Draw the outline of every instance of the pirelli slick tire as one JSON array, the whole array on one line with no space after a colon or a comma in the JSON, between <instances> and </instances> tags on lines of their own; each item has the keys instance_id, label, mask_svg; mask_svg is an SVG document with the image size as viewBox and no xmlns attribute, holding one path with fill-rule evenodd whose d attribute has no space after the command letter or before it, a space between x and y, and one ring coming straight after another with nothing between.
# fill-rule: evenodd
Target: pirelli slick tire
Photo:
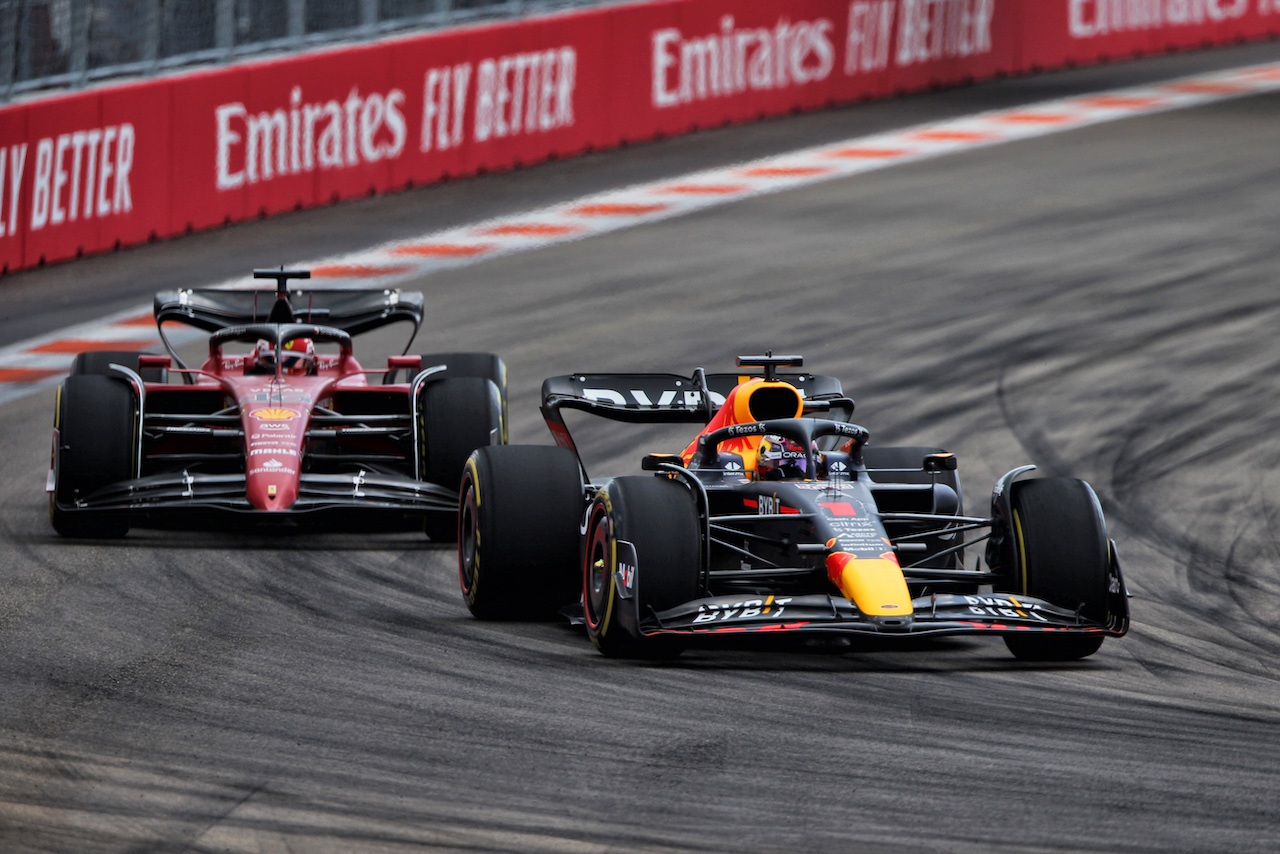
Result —
<instances>
[{"instance_id":1,"label":"pirelli slick tire","mask_svg":"<svg viewBox=\"0 0 1280 854\"><path fill-rule=\"evenodd\" d=\"M1023 593L1070 610L1077 610L1088 620L1104 624L1108 616L1110 547L1101 505L1089 484L1075 478L1047 478L1013 483L1011 494L1015 548L1017 557L1015 586ZM1046 632L1027 632L1004 636L1008 648L1018 659L1033 661L1067 661L1086 657L1099 650L1105 635Z\"/></svg>"},{"instance_id":2,"label":"pirelli slick tire","mask_svg":"<svg viewBox=\"0 0 1280 854\"><path fill-rule=\"evenodd\" d=\"M153 368L139 369L139 357L152 354L133 351L97 351L79 353L73 361L70 375L95 375L120 377L119 372L111 369L111 364L119 364L137 372L145 382L168 382L168 371L161 368Z\"/></svg>"},{"instance_id":3,"label":"pirelli slick tire","mask_svg":"<svg viewBox=\"0 0 1280 854\"><path fill-rule=\"evenodd\" d=\"M430 382L422 391L421 442L423 480L452 489L457 488L468 458L476 448L499 443L502 429L501 403L498 388L489 380L478 377L463 377ZM425 528L431 539L442 542L456 542L458 535L457 519L450 513L436 513L426 517Z\"/></svg>"},{"instance_id":4,"label":"pirelli slick tire","mask_svg":"<svg viewBox=\"0 0 1280 854\"><path fill-rule=\"evenodd\" d=\"M460 352L458 353L438 353L422 355L422 364L425 369L442 363L447 367L442 374L443 378L477 377L490 380L498 388L501 405L501 438L499 444L506 444L508 440L508 393L506 365L496 354L480 352Z\"/></svg>"},{"instance_id":5,"label":"pirelli slick tire","mask_svg":"<svg viewBox=\"0 0 1280 854\"><path fill-rule=\"evenodd\" d=\"M570 450L552 446L493 445L477 449L468 459L461 480L459 516L459 579L464 602L475 617L488 620L507 619L534 620L554 618L560 608L576 601L581 589L578 568L581 518L584 506L584 488L577 458Z\"/></svg>"},{"instance_id":6,"label":"pirelli slick tire","mask_svg":"<svg viewBox=\"0 0 1280 854\"><path fill-rule=\"evenodd\" d=\"M133 477L137 439L135 398L131 386L124 381L92 374L70 375L58 389L55 412L53 462L55 474L54 490L50 497L50 516L53 527L61 536L76 538L121 538L129 531L129 518L123 511L74 510L75 502L101 488Z\"/></svg>"},{"instance_id":7,"label":"pirelli slick tire","mask_svg":"<svg viewBox=\"0 0 1280 854\"><path fill-rule=\"evenodd\" d=\"M586 519L582 584L584 615L589 637L604 656L651 659L672 657L682 652L683 644L672 636L645 637L633 631L623 616L623 608L631 608L640 618L669 609L698 597L702 549L699 521L694 496L687 487L667 477L620 477L602 486L589 508Z\"/></svg>"}]
</instances>

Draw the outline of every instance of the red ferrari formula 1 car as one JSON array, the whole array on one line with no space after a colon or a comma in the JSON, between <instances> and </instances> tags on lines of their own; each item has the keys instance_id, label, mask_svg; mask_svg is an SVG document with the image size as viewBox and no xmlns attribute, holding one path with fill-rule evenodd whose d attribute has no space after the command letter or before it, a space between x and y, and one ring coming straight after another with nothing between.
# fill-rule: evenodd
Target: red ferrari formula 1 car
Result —
<instances>
[{"instance_id":1,"label":"red ferrari formula 1 car","mask_svg":"<svg viewBox=\"0 0 1280 854\"><path fill-rule=\"evenodd\" d=\"M610 656L643 657L670 655L693 642L749 633L853 633L891 638L963 633L1002 636L1015 657L1032 660L1072 660L1090 655L1128 629L1127 592L1097 497L1086 482L1068 477L1022 479L1034 466L1017 467L996 481L987 514L965 514L954 456L933 447L872 447L867 430L850 421L854 407L835 378L777 370L802 365L801 358L768 356L739 358L739 366L761 368L761 375L577 374L550 378L543 383L543 414L559 446L480 447L467 462L461 489L459 559L462 596L479 618L533 618L557 612L576 614L601 652ZM702 424L702 429L681 453L650 454L642 460L648 474L590 481L563 418L564 410L577 410L627 422ZM965 564L981 544L983 563Z\"/></svg>"},{"instance_id":2,"label":"red ferrari formula 1 car","mask_svg":"<svg viewBox=\"0 0 1280 854\"><path fill-rule=\"evenodd\" d=\"M253 275L276 282L275 291L177 290L157 293L153 312L169 356L129 352L80 353L57 395L51 467L47 484L52 524L60 535L74 537L121 537L133 526L264 524L291 527L310 522L327 530L421 527L434 539L456 539L457 484L469 454L478 446L505 443L506 379L502 360L487 352L391 356L385 368L365 369L354 356L352 336L395 323L409 323L414 338L423 319L423 295L395 290L322 290L289 292L289 280L309 278L309 271L266 270ZM210 332L207 357L197 369L183 363L165 331L169 320Z\"/></svg>"}]
</instances>

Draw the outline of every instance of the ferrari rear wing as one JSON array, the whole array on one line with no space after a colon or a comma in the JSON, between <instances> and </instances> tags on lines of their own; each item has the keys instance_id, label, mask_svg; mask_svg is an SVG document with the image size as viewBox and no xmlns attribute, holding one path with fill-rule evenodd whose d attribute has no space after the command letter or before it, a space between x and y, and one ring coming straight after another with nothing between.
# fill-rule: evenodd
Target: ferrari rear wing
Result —
<instances>
[{"instance_id":1,"label":"ferrari rear wing","mask_svg":"<svg viewBox=\"0 0 1280 854\"><path fill-rule=\"evenodd\" d=\"M154 315L158 326L167 321L178 322L211 332L231 327L260 323L296 322L327 326L355 335L397 322L413 323L415 334L423 319L424 307L423 295L417 291L336 289L295 290L281 296L274 290L235 291L211 289L178 289L157 292L154 302ZM288 318L278 305L278 300L286 303Z\"/></svg>"}]
</instances>

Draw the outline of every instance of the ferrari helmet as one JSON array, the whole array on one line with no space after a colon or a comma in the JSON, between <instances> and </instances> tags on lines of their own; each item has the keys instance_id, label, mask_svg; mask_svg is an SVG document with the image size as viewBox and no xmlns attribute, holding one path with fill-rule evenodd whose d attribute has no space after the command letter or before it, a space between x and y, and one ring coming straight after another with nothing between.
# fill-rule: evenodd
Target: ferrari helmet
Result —
<instances>
[{"instance_id":1,"label":"ferrari helmet","mask_svg":"<svg viewBox=\"0 0 1280 854\"><path fill-rule=\"evenodd\" d=\"M315 373L316 367L316 355L313 341L309 338L295 338L284 345L281 356L283 369L286 374L301 375Z\"/></svg>"}]
</instances>

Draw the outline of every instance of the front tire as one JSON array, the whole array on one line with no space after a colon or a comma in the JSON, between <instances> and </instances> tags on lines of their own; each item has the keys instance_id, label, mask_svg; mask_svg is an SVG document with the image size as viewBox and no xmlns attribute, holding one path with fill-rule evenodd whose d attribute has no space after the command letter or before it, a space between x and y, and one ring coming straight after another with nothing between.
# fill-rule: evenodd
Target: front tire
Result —
<instances>
[{"instance_id":1,"label":"front tire","mask_svg":"<svg viewBox=\"0 0 1280 854\"><path fill-rule=\"evenodd\" d=\"M459 515L459 578L464 602L475 617L482 619L549 619L561 607L574 601L580 590L576 569L579 552L579 526L584 505L584 488L576 456L566 449L552 446L497 445L478 448L468 460L462 478Z\"/></svg>"},{"instance_id":2,"label":"front tire","mask_svg":"<svg viewBox=\"0 0 1280 854\"><path fill-rule=\"evenodd\" d=\"M689 488L668 477L619 477L600 489L588 512L583 563L583 606L588 635L604 656L626 658L665 658L679 654L683 647L679 640L668 636L646 637L639 634L623 618L623 608L632 608L640 619L698 598L702 552L700 527L695 498ZM620 567L620 543L635 546L635 567ZM618 586L630 571L632 575L631 601Z\"/></svg>"},{"instance_id":3,"label":"front tire","mask_svg":"<svg viewBox=\"0 0 1280 854\"><path fill-rule=\"evenodd\" d=\"M125 382L97 374L70 375L59 388L55 411L54 490L50 497L50 516L53 527L61 536L76 538L121 538L129 531L128 515L122 511L74 510L75 502L106 486L132 478L134 474L137 414L132 389Z\"/></svg>"},{"instance_id":4,"label":"front tire","mask_svg":"<svg viewBox=\"0 0 1280 854\"><path fill-rule=\"evenodd\" d=\"M1046 478L1013 483L1011 495L1015 549L1017 554L1015 587L1023 593L1079 613L1087 620L1105 624L1108 618L1110 546L1101 506L1089 484L1075 478ZM1064 661L1082 659L1098 651L1105 635L1044 632L1027 632L1004 636L1006 644L1017 659L1032 661Z\"/></svg>"}]
</instances>

